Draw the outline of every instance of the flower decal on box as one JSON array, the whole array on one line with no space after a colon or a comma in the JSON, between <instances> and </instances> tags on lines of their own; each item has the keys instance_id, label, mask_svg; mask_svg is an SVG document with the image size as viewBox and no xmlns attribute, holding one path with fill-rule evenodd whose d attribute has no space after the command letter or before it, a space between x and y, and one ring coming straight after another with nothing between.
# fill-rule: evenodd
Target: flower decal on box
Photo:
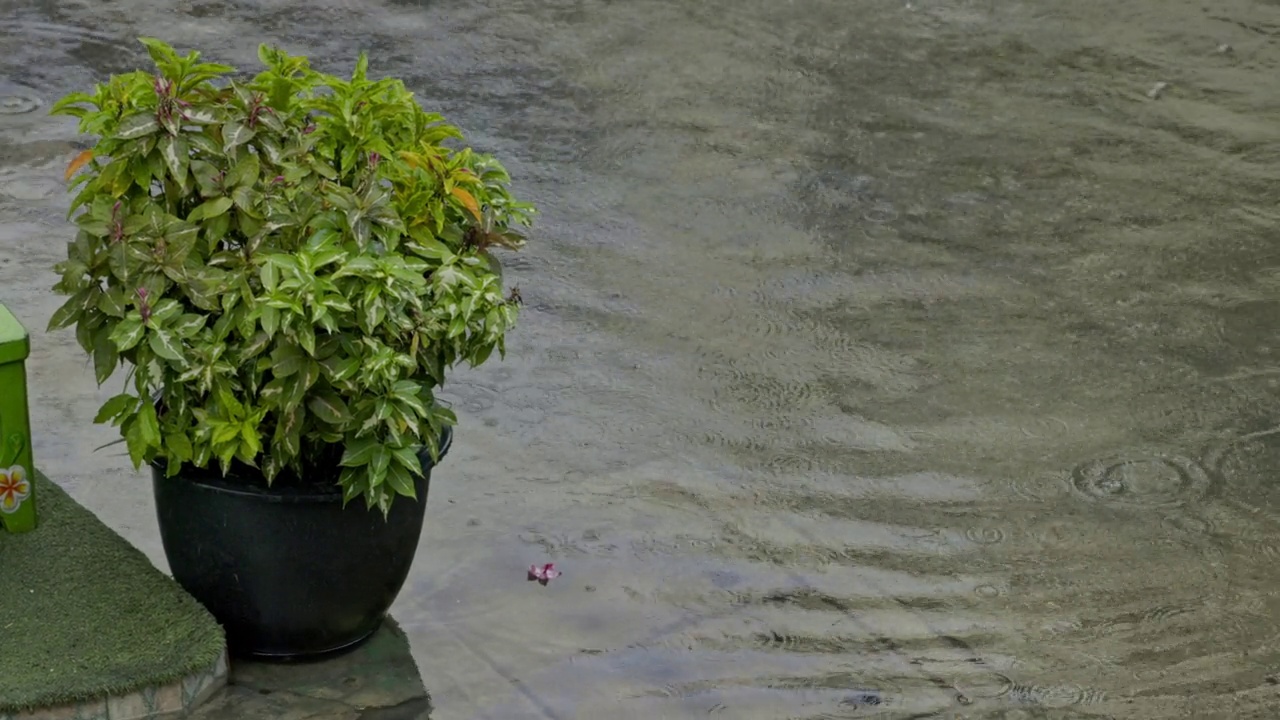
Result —
<instances>
[{"instance_id":1,"label":"flower decal on box","mask_svg":"<svg viewBox=\"0 0 1280 720\"><path fill-rule=\"evenodd\" d=\"M26 477L26 470L21 466L15 465L6 469L0 469L0 512L10 514L16 511L24 500L30 495L30 484Z\"/></svg>"}]
</instances>

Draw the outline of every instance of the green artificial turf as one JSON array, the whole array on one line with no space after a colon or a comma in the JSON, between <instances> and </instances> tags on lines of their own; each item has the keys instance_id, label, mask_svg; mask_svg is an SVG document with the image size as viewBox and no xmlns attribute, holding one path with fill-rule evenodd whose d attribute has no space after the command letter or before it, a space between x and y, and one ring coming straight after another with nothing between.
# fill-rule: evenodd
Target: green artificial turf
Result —
<instances>
[{"instance_id":1,"label":"green artificial turf","mask_svg":"<svg viewBox=\"0 0 1280 720\"><path fill-rule=\"evenodd\" d=\"M149 559L46 478L37 474L33 481L39 526L32 532L16 535L0 532L0 714L128 693L153 685L171 682L210 667L223 651L223 632L207 611L150 563Z\"/></svg>"}]
</instances>

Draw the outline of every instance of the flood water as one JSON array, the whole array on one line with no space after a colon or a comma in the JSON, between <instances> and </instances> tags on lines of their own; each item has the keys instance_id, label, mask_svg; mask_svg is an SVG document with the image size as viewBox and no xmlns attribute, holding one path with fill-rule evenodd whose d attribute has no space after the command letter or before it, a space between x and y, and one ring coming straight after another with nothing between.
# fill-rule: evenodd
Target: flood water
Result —
<instances>
[{"instance_id":1,"label":"flood water","mask_svg":"<svg viewBox=\"0 0 1280 720\"><path fill-rule=\"evenodd\" d=\"M910 0L256 0L179 2L0 0L0 296L34 331L31 377L39 464L164 568L147 482L114 450L91 452L115 435L90 421L116 381L99 391L71 333L44 334L44 322L62 301L47 290L70 235L61 172L76 151L74 125L44 113L58 95L146 63L134 36L151 35L249 69L262 40L311 56L323 70L348 72L359 49L369 49L374 73L401 76L420 98L506 162L519 191L543 210L528 250L504 259L527 304L506 361L459 373L447 391L462 420L452 454L434 477L426 528L413 573L394 609L440 720L551 718L1271 718L1280 713L1280 349L1280 184L1280 6L1273 0ZM565 575L545 587L524 579L530 562L555 562Z\"/></svg>"}]
</instances>

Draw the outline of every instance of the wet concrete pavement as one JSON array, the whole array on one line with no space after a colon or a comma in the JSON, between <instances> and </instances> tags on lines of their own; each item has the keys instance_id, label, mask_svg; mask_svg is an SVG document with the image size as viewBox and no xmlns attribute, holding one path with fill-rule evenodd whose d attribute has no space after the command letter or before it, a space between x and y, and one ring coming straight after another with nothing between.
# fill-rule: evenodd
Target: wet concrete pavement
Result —
<instances>
[{"instance_id":1,"label":"wet concrete pavement","mask_svg":"<svg viewBox=\"0 0 1280 720\"><path fill-rule=\"evenodd\" d=\"M1277 210L1279 8L1262 0L1093 2L934 0L375 2L0 2L0 186L0 298L36 329L31 367L38 459L49 474L164 567L146 482L115 449L91 451L114 437L90 421L114 385L99 391L72 335L39 332L59 301L47 288L69 237L60 171L75 153L74 127L43 115L53 98L146 60L131 38L150 34L250 69L257 43L274 40L336 72L368 48L374 72L398 75L485 150L499 154L543 217L527 251L506 261L528 304L506 362L462 373L448 389L462 422L450 460L437 472L416 567L394 610L439 718L731 718L1216 718L1271 717L1280 697L1277 462ZM526 567L553 560L566 574L545 588L525 581Z\"/></svg>"}]
</instances>

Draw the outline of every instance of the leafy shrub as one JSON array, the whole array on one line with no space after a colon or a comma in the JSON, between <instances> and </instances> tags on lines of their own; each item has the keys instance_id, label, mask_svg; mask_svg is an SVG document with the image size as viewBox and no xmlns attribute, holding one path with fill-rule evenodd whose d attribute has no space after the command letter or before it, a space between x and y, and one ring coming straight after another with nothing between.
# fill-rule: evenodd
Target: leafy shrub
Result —
<instances>
[{"instance_id":1,"label":"leafy shrub","mask_svg":"<svg viewBox=\"0 0 1280 720\"><path fill-rule=\"evenodd\" d=\"M155 462L173 476L185 466L207 467L216 460L225 476L244 477L242 464L257 468L269 484L280 475L342 485L346 502L360 496L385 513L397 495L413 496L420 448L436 455L442 431L457 418L433 396L456 362L478 366L498 350L517 319L518 290L505 297L492 247L521 248L525 238L512 228L529 224L535 209L510 195L508 174L496 159L445 143L463 139L459 130L421 108L398 79L370 80L362 54L349 81L318 72L306 60L263 45L258 54L266 70L244 83L230 79L233 67L200 61L199 52L181 56L160 40L143 38L157 71L114 75L91 94L71 93L50 112L78 117L80 131L100 138L68 167L77 234L58 270L57 292L70 297L50 320L50 328L74 326L79 343L92 358L100 385L123 363L131 369L127 391L105 402L95 421L118 425L135 467Z\"/></svg>"}]
</instances>

